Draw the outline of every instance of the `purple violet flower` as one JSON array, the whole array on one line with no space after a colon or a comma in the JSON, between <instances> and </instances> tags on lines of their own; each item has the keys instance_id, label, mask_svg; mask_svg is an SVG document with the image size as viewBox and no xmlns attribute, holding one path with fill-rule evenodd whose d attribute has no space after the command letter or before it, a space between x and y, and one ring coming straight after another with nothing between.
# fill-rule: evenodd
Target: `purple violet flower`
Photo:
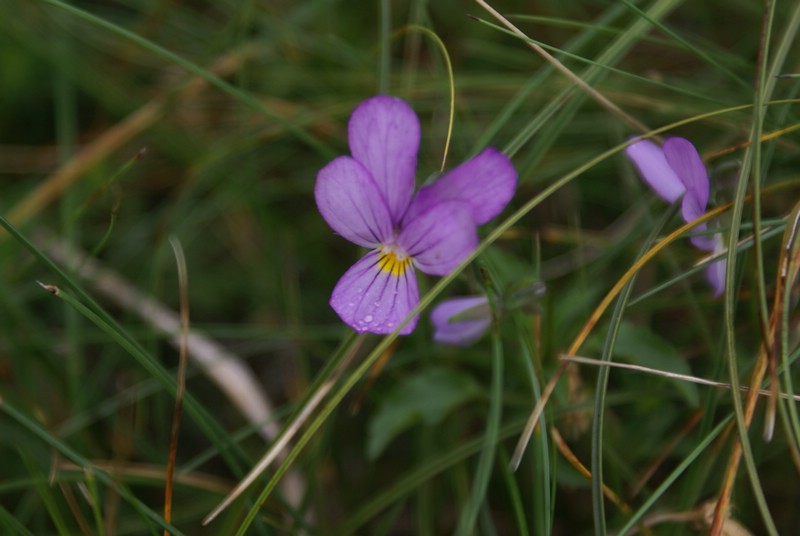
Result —
<instances>
[{"instance_id":1,"label":"purple violet flower","mask_svg":"<svg viewBox=\"0 0 800 536\"><path fill-rule=\"evenodd\" d=\"M416 114L403 100L388 96L376 96L363 102L353 111L348 124L348 139L352 156L338 157L321 169L317 176L315 198L320 213L333 230L350 241L371 250L340 278L332 293L330 304L344 322L357 331L384 334L392 332L420 300L414 268L428 274L442 276L450 272L478 246L477 226L488 221L500 213L512 197L516 186L517 173L508 158L496 149L489 148L445 174L435 182L414 193L417 153L420 141L420 126ZM416 317L402 329L401 334L411 333L418 322Z\"/></svg>"},{"instance_id":2,"label":"purple violet flower","mask_svg":"<svg viewBox=\"0 0 800 536\"><path fill-rule=\"evenodd\" d=\"M663 199L671 203L683 196L681 204L681 213L684 221L689 222L699 218L706 210L710 189L707 171L696 149L688 140L678 137L672 137L664 141L663 148L649 140L642 140L634 143L626 148L626 154L634 163L645 182ZM709 265L706 269L706 276L714 291L715 296L721 295L724 285L726 265L723 258ZM699 249L718 253L724 250L721 237L719 233L710 236L699 235L691 237L692 244ZM699 231L706 230L706 223L694 227Z\"/></svg>"},{"instance_id":3,"label":"purple violet flower","mask_svg":"<svg viewBox=\"0 0 800 536\"><path fill-rule=\"evenodd\" d=\"M461 346L468 346L480 338L489 328L491 324L491 313L486 296L471 296L469 297L459 297L446 300L438 305L431 311L430 318L435 329L433 340L440 343Z\"/></svg>"}]
</instances>

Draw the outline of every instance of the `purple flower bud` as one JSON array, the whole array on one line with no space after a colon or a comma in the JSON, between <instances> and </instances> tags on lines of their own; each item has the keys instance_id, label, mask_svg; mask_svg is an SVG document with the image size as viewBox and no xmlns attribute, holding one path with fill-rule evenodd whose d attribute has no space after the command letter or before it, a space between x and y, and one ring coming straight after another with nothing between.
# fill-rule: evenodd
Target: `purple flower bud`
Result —
<instances>
[{"instance_id":1,"label":"purple flower bud","mask_svg":"<svg viewBox=\"0 0 800 536\"><path fill-rule=\"evenodd\" d=\"M448 299L436 306L431 312L430 317L435 329L434 340L440 343L461 346L468 346L480 338L489 329L491 322L491 313L486 296L473 296Z\"/></svg>"},{"instance_id":2,"label":"purple flower bud","mask_svg":"<svg viewBox=\"0 0 800 536\"><path fill-rule=\"evenodd\" d=\"M664 141L663 148L649 140L642 140L634 143L626 148L626 154L634 163L645 182L663 199L671 203L676 201L683 196L681 207L682 218L687 222L693 221L705 213L709 196L709 178L705 167L696 149L688 140L678 137L672 137ZM724 283L726 266L723 258L708 266L706 276L716 295L720 294ZM722 240L719 234L711 236L698 235L691 238L691 242L695 247L707 251L721 251ZM706 230L706 223L694 227L696 231Z\"/></svg>"}]
</instances>

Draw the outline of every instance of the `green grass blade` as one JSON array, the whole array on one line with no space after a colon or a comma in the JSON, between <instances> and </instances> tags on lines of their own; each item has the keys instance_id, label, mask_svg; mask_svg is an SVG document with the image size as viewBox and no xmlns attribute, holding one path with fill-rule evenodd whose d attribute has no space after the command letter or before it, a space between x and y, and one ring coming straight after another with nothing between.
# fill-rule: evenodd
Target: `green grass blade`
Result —
<instances>
[{"instance_id":1,"label":"green grass blade","mask_svg":"<svg viewBox=\"0 0 800 536\"><path fill-rule=\"evenodd\" d=\"M486 429L483 449L479 458L469 500L461 515L455 534L462 536L467 536L472 533L487 491L495 456L495 448L498 438L501 417L503 393L503 348L501 339L496 326L492 336L492 375L488 415L486 421Z\"/></svg>"},{"instance_id":2,"label":"green grass blade","mask_svg":"<svg viewBox=\"0 0 800 536\"><path fill-rule=\"evenodd\" d=\"M673 485L686 470L722 432L731 420L731 417L724 419L707 435L703 439L687 456L664 480L640 507L636 510L628 521L617 533L621 535L627 534L643 517L647 512Z\"/></svg>"},{"instance_id":3,"label":"green grass blade","mask_svg":"<svg viewBox=\"0 0 800 536\"><path fill-rule=\"evenodd\" d=\"M605 512L605 502L603 490L603 444L605 411L610 367L601 367L598 372L596 386L592 428L591 470L592 474L592 499L595 534L605 535L607 531ZM634 277L625 286L617 299L609 321L609 327L605 338L601 357L601 361L611 361L624 313L627 308L636 278ZM635 259L640 259L649 249L668 221L670 221L677 211L678 206L676 202L663 215L659 223L654 226Z\"/></svg>"},{"instance_id":4,"label":"green grass blade","mask_svg":"<svg viewBox=\"0 0 800 536\"><path fill-rule=\"evenodd\" d=\"M514 477L514 473L510 470L510 458L506 450L501 448L499 452L498 467L509 495L516 525L513 533L521 536L530 534L526 518L526 513L521 494L520 488ZM549 525L549 509L544 512L545 524ZM540 534L549 534L550 530L546 530Z\"/></svg>"},{"instance_id":5,"label":"green grass blade","mask_svg":"<svg viewBox=\"0 0 800 536\"><path fill-rule=\"evenodd\" d=\"M484 436L464 442L450 451L432 458L398 479L385 491L377 494L369 501L352 514L343 525L333 532L333 536L344 536L352 534L360 534L359 530L371 519L379 513L397 502L402 500L421 485L471 457L481 452L484 447ZM520 420L505 425L500 428L497 440L502 441L518 434L525 422Z\"/></svg>"},{"instance_id":6,"label":"green grass blade","mask_svg":"<svg viewBox=\"0 0 800 536\"><path fill-rule=\"evenodd\" d=\"M4 506L0 505L0 524L6 528L9 534L14 534L20 536L36 536L32 532L20 523L12 513L7 510Z\"/></svg>"}]
</instances>

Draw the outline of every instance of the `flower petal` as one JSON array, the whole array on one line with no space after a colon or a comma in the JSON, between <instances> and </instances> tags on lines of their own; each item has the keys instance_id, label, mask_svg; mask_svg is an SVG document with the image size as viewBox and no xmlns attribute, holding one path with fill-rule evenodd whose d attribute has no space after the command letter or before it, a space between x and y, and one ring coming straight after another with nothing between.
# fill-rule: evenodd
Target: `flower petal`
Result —
<instances>
[{"instance_id":1,"label":"flower petal","mask_svg":"<svg viewBox=\"0 0 800 536\"><path fill-rule=\"evenodd\" d=\"M414 259L414 264L422 271L429 274L442 276L447 274L478 246L477 230L469 204L457 201L446 201L433 206L428 211L417 215L416 219L408 222L402 230L397 240L397 245Z\"/></svg>"},{"instance_id":2,"label":"flower petal","mask_svg":"<svg viewBox=\"0 0 800 536\"><path fill-rule=\"evenodd\" d=\"M513 197L517 180L517 173L510 160L499 150L489 147L474 157L446 173L432 184L422 188L414 199L405 220L414 219L417 214L426 211L432 206L443 201L456 200L469 204L474 221L479 225L487 222L499 214Z\"/></svg>"},{"instance_id":3,"label":"flower petal","mask_svg":"<svg viewBox=\"0 0 800 536\"><path fill-rule=\"evenodd\" d=\"M330 304L343 321L359 333L368 332L379 334L387 334L393 332L400 323L419 302L417 283L413 268L409 263L387 269L384 254L376 250L367 254L347 271L339 280L333 291ZM399 333L404 335L412 333L418 320L416 316Z\"/></svg>"},{"instance_id":4,"label":"flower petal","mask_svg":"<svg viewBox=\"0 0 800 536\"><path fill-rule=\"evenodd\" d=\"M686 194L682 202L682 215L685 221L691 221L699 217L705 212L709 195L709 179L705 166L696 149L689 141L683 138L675 137L666 140L663 147L664 155L669 165L686 188Z\"/></svg>"},{"instance_id":5,"label":"flower petal","mask_svg":"<svg viewBox=\"0 0 800 536\"><path fill-rule=\"evenodd\" d=\"M340 157L335 159L319 171L315 187L315 197L318 208L325 221L338 233L350 241L365 247L374 247L393 236L393 227L390 213L377 185L363 165L349 157Z\"/></svg>"},{"instance_id":6,"label":"flower petal","mask_svg":"<svg viewBox=\"0 0 800 536\"><path fill-rule=\"evenodd\" d=\"M420 128L419 121L415 113L403 100L388 96L378 96L363 101L353 112L348 123L348 136L350 149L353 157L365 166L371 173L386 201L393 219L393 223L397 225L408 207L413 195L418 150L420 139Z\"/></svg>"},{"instance_id":7,"label":"flower petal","mask_svg":"<svg viewBox=\"0 0 800 536\"><path fill-rule=\"evenodd\" d=\"M642 140L632 144L626 148L625 152L635 165L644 181L663 199L671 203L677 200L687 189L667 162L664 152L658 145L649 140Z\"/></svg>"},{"instance_id":8,"label":"flower petal","mask_svg":"<svg viewBox=\"0 0 800 536\"><path fill-rule=\"evenodd\" d=\"M706 251L714 251L716 244L716 239L719 235L708 235L704 234L702 235L697 235L690 238L691 243L697 248ZM707 229L707 224L704 223L696 226L692 231L695 232L703 231Z\"/></svg>"},{"instance_id":9,"label":"flower petal","mask_svg":"<svg viewBox=\"0 0 800 536\"><path fill-rule=\"evenodd\" d=\"M431 311L430 318L435 328L434 341L441 343L462 346L468 346L481 337L488 329L491 323L491 316L488 307L488 299L484 296L454 298L442 302ZM460 314L465 314L471 317L470 319L452 320Z\"/></svg>"},{"instance_id":10,"label":"flower petal","mask_svg":"<svg viewBox=\"0 0 800 536\"><path fill-rule=\"evenodd\" d=\"M724 289L726 276L726 260L724 257L707 266L705 270L706 277L713 290L715 297L721 295ZM714 245L713 250L714 254L719 254L725 250L721 235L718 234L714 236Z\"/></svg>"}]
</instances>

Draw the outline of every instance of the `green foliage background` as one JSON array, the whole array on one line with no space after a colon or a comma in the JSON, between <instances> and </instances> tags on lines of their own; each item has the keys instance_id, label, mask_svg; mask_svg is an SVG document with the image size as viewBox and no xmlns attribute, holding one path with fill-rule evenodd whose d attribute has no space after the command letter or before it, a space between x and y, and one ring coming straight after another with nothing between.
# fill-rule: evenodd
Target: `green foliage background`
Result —
<instances>
[{"instance_id":1,"label":"green foliage background","mask_svg":"<svg viewBox=\"0 0 800 536\"><path fill-rule=\"evenodd\" d=\"M516 473L507 466L526 419L566 351L601 300L646 250L680 225L674 211L648 191L620 150L637 131L552 67L475 2L403 1L0 0L0 211L5 229L0 236L0 523L4 534L151 534L163 532L164 481L179 353L154 318L118 301L123 286L179 312L179 284L170 236L179 239L187 259L192 327L239 358L275 407L272 422L284 428L329 377L334 388L314 415L329 415L312 427L285 480L270 480L278 463L207 527L200 522L266 451L268 442L194 359L189 361L186 408L180 434L171 532L177 534L612 534L641 518L655 524L649 534L685 534L709 528L698 516L668 517L697 509L718 495L737 432L732 392L639 372L610 370L607 380L594 364L570 368L545 408L543 429L554 426L561 436L536 432ZM742 235L726 298L713 298L696 263L702 256L681 237L639 269L633 284L595 326L581 354L724 382L748 384L779 283L782 236L790 236L798 190L797 37L800 9L795 1L515 1L491 4L609 100L649 127L691 139L706 159L712 180L712 207L734 202L711 226ZM331 231L316 211L312 193L316 172L333 157L347 152L346 121L355 105L381 91L407 99L422 120L418 182L438 174L448 133L450 83L444 59L430 32L444 44L454 69L455 113L447 166L453 166L490 144L510 155L521 177L515 201L481 233L494 242L444 288L423 275L420 291L431 299L486 292L503 298L493 333L467 350L434 345L425 313L414 335L391 341L374 336L354 338L328 306L330 290L360 252ZM800 423L793 403L781 403L774 439L763 441L763 401L748 435L750 444L733 491L733 517L754 534L792 534L798 525ZM782 391L797 389L797 284L792 283L778 328ZM622 507L602 498L599 479L585 479L555 448L558 437L626 503ZM69 245L120 279L103 291L103 277L57 255ZM547 284L545 297L502 308L537 280ZM356 366L383 355L384 367L362 376ZM755 227L767 229L758 249L748 240ZM265 486L277 486L260 508L258 498ZM36 281L60 288L60 299L43 290ZM742 196L761 192L758 206ZM758 114L752 104L771 100ZM299 485L293 498L287 480Z\"/></svg>"}]
</instances>

